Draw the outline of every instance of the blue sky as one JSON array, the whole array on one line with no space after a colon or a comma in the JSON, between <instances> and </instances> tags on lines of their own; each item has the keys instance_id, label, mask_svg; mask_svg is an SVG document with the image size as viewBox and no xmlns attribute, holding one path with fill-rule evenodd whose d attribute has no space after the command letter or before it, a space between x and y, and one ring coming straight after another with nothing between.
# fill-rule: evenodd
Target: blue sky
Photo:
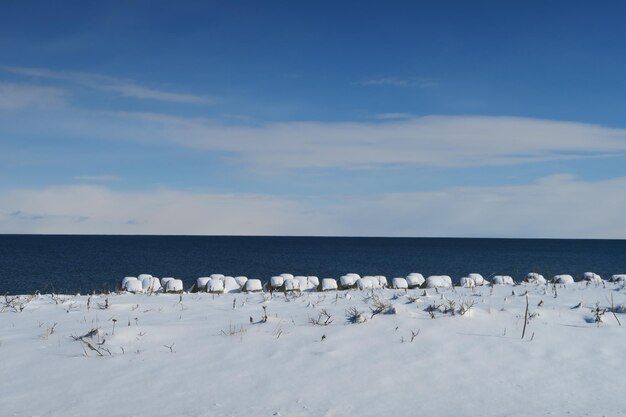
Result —
<instances>
[{"instance_id":1,"label":"blue sky","mask_svg":"<svg viewBox=\"0 0 626 417\"><path fill-rule=\"evenodd\" d=\"M319 235L570 237L626 238L626 196L622 196L625 183L626 127L623 98L626 94L625 7L621 2L438 2L431 4L392 2L158 2L19 1L0 5L0 233L302 234Z\"/></svg>"}]
</instances>

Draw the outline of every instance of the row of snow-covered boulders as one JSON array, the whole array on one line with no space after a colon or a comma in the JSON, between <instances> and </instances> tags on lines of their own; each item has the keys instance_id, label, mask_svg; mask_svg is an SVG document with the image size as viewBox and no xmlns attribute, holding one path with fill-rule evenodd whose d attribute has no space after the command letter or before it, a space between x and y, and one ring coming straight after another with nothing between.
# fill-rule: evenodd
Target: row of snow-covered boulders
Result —
<instances>
[{"instance_id":1,"label":"row of snow-covered boulders","mask_svg":"<svg viewBox=\"0 0 626 417\"><path fill-rule=\"evenodd\" d=\"M283 292L328 291L351 289L368 290L387 288L403 290L422 288L449 288L453 286L452 277L445 275L436 275L425 278L421 273L412 273L405 277L397 277L388 281L385 276L361 276L352 272L342 276L337 280L333 278L326 278L320 279L315 276L295 276L291 274L286 273L269 278L271 279L264 283L259 279L249 279L244 276L231 277L216 273L206 277L199 277L189 291L215 293L278 291ZM144 292L150 293L157 292L179 293L185 291L182 280L169 277L160 279L149 274L142 274L137 277L127 277L122 280L121 290L135 293ZM487 280L479 273L471 273L459 280L459 286L469 288L477 287L485 285L516 285L514 279L507 275L496 275ZM573 284L576 280L570 275L556 275L549 281L540 273L530 272L524 279L524 283L541 285L549 283L560 284ZM591 284L599 285L605 281L597 274L592 272L586 272L583 276L583 280ZM608 282L626 283L626 274L614 274Z\"/></svg>"}]
</instances>

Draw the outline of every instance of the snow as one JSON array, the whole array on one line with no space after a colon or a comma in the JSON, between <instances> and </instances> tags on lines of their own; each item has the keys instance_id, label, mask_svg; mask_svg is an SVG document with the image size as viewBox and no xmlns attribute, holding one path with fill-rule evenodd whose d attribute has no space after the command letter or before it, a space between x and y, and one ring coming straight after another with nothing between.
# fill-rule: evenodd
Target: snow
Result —
<instances>
[{"instance_id":1,"label":"snow","mask_svg":"<svg viewBox=\"0 0 626 417\"><path fill-rule=\"evenodd\" d=\"M126 280L123 286L123 289L130 292L136 293L143 292L143 288L142 284L143 283L136 279L134 280Z\"/></svg>"},{"instance_id":2,"label":"snow","mask_svg":"<svg viewBox=\"0 0 626 417\"><path fill-rule=\"evenodd\" d=\"M476 282L475 282L474 278L470 277L462 277L460 280L460 286L463 287L468 288L472 288L476 286Z\"/></svg>"},{"instance_id":3,"label":"snow","mask_svg":"<svg viewBox=\"0 0 626 417\"><path fill-rule=\"evenodd\" d=\"M215 279L221 279L225 278L225 275L221 274L212 274L211 273L210 278Z\"/></svg>"},{"instance_id":4,"label":"snow","mask_svg":"<svg viewBox=\"0 0 626 417\"><path fill-rule=\"evenodd\" d=\"M316 289L320 286L320 282L318 277L316 276L309 276L307 277L308 283L308 285L311 290Z\"/></svg>"},{"instance_id":5,"label":"snow","mask_svg":"<svg viewBox=\"0 0 626 417\"><path fill-rule=\"evenodd\" d=\"M514 279L510 276L506 275L495 275L492 279L492 283L495 285L515 285L515 283Z\"/></svg>"},{"instance_id":6,"label":"snow","mask_svg":"<svg viewBox=\"0 0 626 417\"><path fill-rule=\"evenodd\" d=\"M626 274L613 274L609 280L611 282L615 282L622 283L626 282Z\"/></svg>"},{"instance_id":7,"label":"snow","mask_svg":"<svg viewBox=\"0 0 626 417\"><path fill-rule=\"evenodd\" d=\"M451 277L450 277L446 275L442 275L440 276L429 276L426 280L426 287L429 288L447 288L452 287L452 282Z\"/></svg>"},{"instance_id":8,"label":"snow","mask_svg":"<svg viewBox=\"0 0 626 417\"><path fill-rule=\"evenodd\" d=\"M277 289L283 286L285 280L283 276L274 276L270 278L270 285L273 289Z\"/></svg>"},{"instance_id":9,"label":"snow","mask_svg":"<svg viewBox=\"0 0 626 417\"><path fill-rule=\"evenodd\" d=\"M583 276L584 280L596 285L601 285L603 282L602 278L597 274L593 272L585 272Z\"/></svg>"},{"instance_id":10,"label":"snow","mask_svg":"<svg viewBox=\"0 0 626 417\"><path fill-rule=\"evenodd\" d=\"M243 289L246 284L248 280L249 279L245 276L236 276L238 277L234 277L234 279L237 283L239 285L240 289Z\"/></svg>"},{"instance_id":11,"label":"snow","mask_svg":"<svg viewBox=\"0 0 626 417\"><path fill-rule=\"evenodd\" d=\"M486 284L487 282L481 274L477 273L469 273L467 277L473 280L475 285L477 286L481 286Z\"/></svg>"},{"instance_id":12,"label":"snow","mask_svg":"<svg viewBox=\"0 0 626 417\"><path fill-rule=\"evenodd\" d=\"M425 279L421 273L410 273L406 278L407 283L409 287L409 288L413 288L420 287L425 283Z\"/></svg>"},{"instance_id":13,"label":"snow","mask_svg":"<svg viewBox=\"0 0 626 417\"><path fill-rule=\"evenodd\" d=\"M340 277L339 283L341 288L343 289L353 287L357 279L361 279L359 278L355 278L355 276L350 274L348 274Z\"/></svg>"},{"instance_id":14,"label":"snow","mask_svg":"<svg viewBox=\"0 0 626 417\"><path fill-rule=\"evenodd\" d=\"M525 279L526 282L532 284L543 285L547 283L547 282L543 275L533 272L529 272L531 273L528 273Z\"/></svg>"},{"instance_id":15,"label":"snow","mask_svg":"<svg viewBox=\"0 0 626 417\"><path fill-rule=\"evenodd\" d=\"M295 278L293 274L287 273L281 273L283 274L279 274L285 279L283 280L289 279L293 279Z\"/></svg>"},{"instance_id":16,"label":"snow","mask_svg":"<svg viewBox=\"0 0 626 417\"><path fill-rule=\"evenodd\" d=\"M224 292L226 293L235 292L239 292L241 288L237 282L234 278L230 276L226 276L225 278L224 276Z\"/></svg>"},{"instance_id":17,"label":"snow","mask_svg":"<svg viewBox=\"0 0 626 417\"><path fill-rule=\"evenodd\" d=\"M563 284L572 284L575 282L573 277L571 275L563 274L559 274L561 275L556 275L552 278L554 283Z\"/></svg>"},{"instance_id":18,"label":"snow","mask_svg":"<svg viewBox=\"0 0 626 417\"><path fill-rule=\"evenodd\" d=\"M154 277L150 274L139 274L137 278L139 281L143 281L145 279Z\"/></svg>"},{"instance_id":19,"label":"snow","mask_svg":"<svg viewBox=\"0 0 626 417\"><path fill-rule=\"evenodd\" d=\"M211 278L213 279L210 279L207 285L207 291L211 293L223 293L225 288L224 283L224 278L220 279L221 278L214 279L216 278Z\"/></svg>"},{"instance_id":20,"label":"snow","mask_svg":"<svg viewBox=\"0 0 626 417\"><path fill-rule=\"evenodd\" d=\"M176 279L172 277L165 277L161 279L161 286L162 284L163 288L166 288L167 284L167 282Z\"/></svg>"},{"instance_id":21,"label":"snow","mask_svg":"<svg viewBox=\"0 0 626 417\"><path fill-rule=\"evenodd\" d=\"M362 277L364 278L360 278L356 281L356 285L359 290L367 290L375 288L371 279L367 277Z\"/></svg>"},{"instance_id":22,"label":"snow","mask_svg":"<svg viewBox=\"0 0 626 417\"><path fill-rule=\"evenodd\" d=\"M626 304L626 291L620 284L606 283L606 288L579 282L558 288L556 299L552 286L504 286L426 290L374 290L374 295L393 306L395 313L371 316L372 294L351 290L328 294L313 292L286 295L282 293L188 294L118 294L83 296L22 296L26 305L21 313L6 308L0 314L0 371L0 415L16 417L151 417L184 416L206 417L289 416L461 416L624 416L623 388L626 384L626 357L623 353L624 329L608 311L599 325L586 321L598 302L602 309L609 308L611 295L616 307ZM95 328L92 345L109 350L101 357L75 339ZM368 319L362 324L348 324L344 313L353 306ZM310 323L324 309L334 319L327 327ZM435 308L448 300L456 302L457 312L454 316ZM527 292L532 319L528 322L525 337L521 339ZM461 315L457 308L467 301L476 301L469 314ZM626 317L618 307L615 313L624 326ZM265 306L268 320L262 322Z\"/></svg>"},{"instance_id":23,"label":"snow","mask_svg":"<svg viewBox=\"0 0 626 417\"><path fill-rule=\"evenodd\" d=\"M308 283L308 278L305 276L297 276L294 278L297 282L298 280L298 287L300 291L306 291L310 289Z\"/></svg>"},{"instance_id":24,"label":"snow","mask_svg":"<svg viewBox=\"0 0 626 417\"><path fill-rule=\"evenodd\" d=\"M166 292L178 292L183 291L183 284L182 280L178 279L169 279L171 280L167 280L164 288Z\"/></svg>"},{"instance_id":25,"label":"snow","mask_svg":"<svg viewBox=\"0 0 626 417\"><path fill-rule=\"evenodd\" d=\"M296 278L288 278L284 280L284 287L285 291L299 291L300 289L300 281L295 279Z\"/></svg>"},{"instance_id":26,"label":"snow","mask_svg":"<svg viewBox=\"0 0 626 417\"><path fill-rule=\"evenodd\" d=\"M248 279L245 284L245 291L250 292L257 292L262 291L262 283L260 279Z\"/></svg>"},{"instance_id":27,"label":"snow","mask_svg":"<svg viewBox=\"0 0 626 417\"><path fill-rule=\"evenodd\" d=\"M388 286L388 282L386 277L384 276L380 276L380 275L375 277L377 280L379 288L385 288Z\"/></svg>"},{"instance_id":28,"label":"snow","mask_svg":"<svg viewBox=\"0 0 626 417\"><path fill-rule=\"evenodd\" d=\"M153 292L160 291L162 288L160 280L156 277L147 277L149 278L144 278L142 281L142 287L145 292Z\"/></svg>"},{"instance_id":29,"label":"snow","mask_svg":"<svg viewBox=\"0 0 626 417\"><path fill-rule=\"evenodd\" d=\"M196 289L199 291L206 291L207 287L207 285L212 278L210 277L198 277L196 281Z\"/></svg>"},{"instance_id":30,"label":"snow","mask_svg":"<svg viewBox=\"0 0 626 417\"><path fill-rule=\"evenodd\" d=\"M132 277L131 276L123 278L121 285L121 288L126 288L126 283L129 281L134 280L138 280L137 277Z\"/></svg>"},{"instance_id":31,"label":"snow","mask_svg":"<svg viewBox=\"0 0 626 417\"><path fill-rule=\"evenodd\" d=\"M338 288L337 282L335 279L331 278L323 278L321 284L322 291L330 291L337 290Z\"/></svg>"},{"instance_id":32,"label":"snow","mask_svg":"<svg viewBox=\"0 0 626 417\"><path fill-rule=\"evenodd\" d=\"M397 277L392 279L392 288L395 289L409 289L409 285L406 278Z\"/></svg>"}]
</instances>

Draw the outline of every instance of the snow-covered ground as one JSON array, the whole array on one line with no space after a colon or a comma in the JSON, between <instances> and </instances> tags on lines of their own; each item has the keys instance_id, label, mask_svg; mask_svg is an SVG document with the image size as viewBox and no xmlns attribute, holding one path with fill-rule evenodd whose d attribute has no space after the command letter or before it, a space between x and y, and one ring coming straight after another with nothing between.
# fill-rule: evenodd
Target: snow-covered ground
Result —
<instances>
[{"instance_id":1,"label":"snow-covered ground","mask_svg":"<svg viewBox=\"0 0 626 417\"><path fill-rule=\"evenodd\" d=\"M297 295L253 293L209 294L116 294L96 296L37 296L1 301L5 311L0 314L0 415L5 416L313 416L612 416L626 414L626 403L623 398L626 381L626 315L622 306L626 301L626 292L620 284L591 285L583 282L554 287L550 285L485 286L476 288L310 292ZM354 308L363 314L365 321L353 325L345 315ZM527 294L529 299L528 326L522 340ZM595 320L596 303L604 313L598 326ZM616 313L610 311L612 295Z\"/></svg>"}]
</instances>

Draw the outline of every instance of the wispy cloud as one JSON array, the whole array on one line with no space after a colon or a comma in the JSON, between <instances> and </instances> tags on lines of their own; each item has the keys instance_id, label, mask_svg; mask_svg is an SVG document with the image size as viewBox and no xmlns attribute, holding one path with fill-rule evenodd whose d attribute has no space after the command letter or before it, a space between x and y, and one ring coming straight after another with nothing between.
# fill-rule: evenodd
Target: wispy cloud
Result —
<instances>
[{"instance_id":1,"label":"wispy cloud","mask_svg":"<svg viewBox=\"0 0 626 417\"><path fill-rule=\"evenodd\" d=\"M59 88L26 84L6 83L0 83L0 109L18 109L32 107L39 107L39 108L64 106L66 103L66 95L65 91Z\"/></svg>"},{"instance_id":2,"label":"wispy cloud","mask_svg":"<svg viewBox=\"0 0 626 417\"><path fill-rule=\"evenodd\" d=\"M87 175L82 175L80 176L75 176L74 179L80 181L106 182L114 181L118 181L121 179L119 176L111 175L97 175L93 176Z\"/></svg>"},{"instance_id":3,"label":"wispy cloud","mask_svg":"<svg viewBox=\"0 0 626 417\"><path fill-rule=\"evenodd\" d=\"M437 85L437 83L431 80L424 78L411 78L389 77L382 77L380 78L375 78L369 79L355 83L355 84L363 86L387 86L401 88L407 88L411 87L416 88L426 88L433 87Z\"/></svg>"},{"instance_id":4,"label":"wispy cloud","mask_svg":"<svg viewBox=\"0 0 626 417\"><path fill-rule=\"evenodd\" d=\"M216 100L211 97L199 96L190 94L171 92L139 85L131 81L99 74L80 72L72 72L54 71L43 68L35 68L4 66L0 66L0 69L12 73L28 77L54 80L78 84L93 89L115 93L127 97L139 99L192 104L213 104Z\"/></svg>"},{"instance_id":5,"label":"wispy cloud","mask_svg":"<svg viewBox=\"0 0 626 417\"><path fill-rule=\"evenodd\" d=\"M524 185L489 187L452 187L430 192L412 192L346 196L305 201L259 194L216 194L190 191L160 190L145 192L122 192L99 186L70 186L10 191L0 194L0 233L99 233L134 234L228 234L386 236L449 236L599 238L626 238L626 193L626 177L597 181L582 181L570 175L554 175Z\"/></svg>"}]
</instances>

